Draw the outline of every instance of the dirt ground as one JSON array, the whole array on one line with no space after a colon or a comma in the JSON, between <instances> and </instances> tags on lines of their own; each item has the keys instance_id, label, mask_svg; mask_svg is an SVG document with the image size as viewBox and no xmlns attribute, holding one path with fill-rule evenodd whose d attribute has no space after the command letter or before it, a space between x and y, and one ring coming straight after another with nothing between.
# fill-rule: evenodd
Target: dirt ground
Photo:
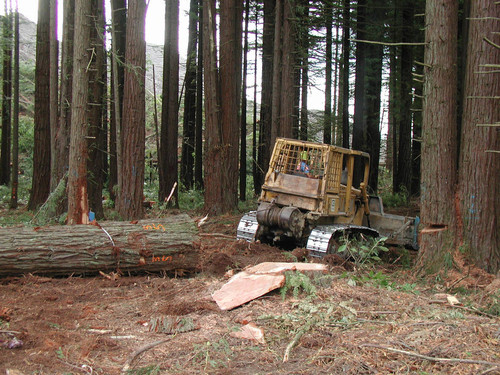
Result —
<instances>
[{"instance_id":1,"label":"dirt ground","mask_svg":"<svg viewBox=\"0 0 500 375\"><path fill-rule=\"evenodd\" d=\"M30 275L0 280L0 374L321 374L500 374L500 317L491 312L491 305L498 302L499 279L479 271L466 274L450 273L447 279L417 281L409 269L402 266L396 254L380 266L359 270L354 265L329 257L330 273L309 279L316 291L293 293L291 289L283 299L278 290L230 311L221 311L210 296L228 280L224 275L228 270L237 271L264 261L291 261L291 254L262 244L251 244L234 241L238 217L227 216L209 220L200 230L200 249L203 259L198 273L181 277L158 274L109 278L104 276L53 278ZM264 342L234 337L234 333L249 322L264 331ZM455 294L460 304L454 305L438 293Z\"/></svg>"}]
</instances>

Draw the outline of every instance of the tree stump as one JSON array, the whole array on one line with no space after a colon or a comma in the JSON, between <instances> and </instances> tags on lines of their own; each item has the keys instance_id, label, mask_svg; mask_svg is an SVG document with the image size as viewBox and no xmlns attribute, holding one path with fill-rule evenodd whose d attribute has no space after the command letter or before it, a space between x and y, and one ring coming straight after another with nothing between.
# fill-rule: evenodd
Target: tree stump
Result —
<instances>
[{"instance_id":1,"label":"tree stump","mask_svg":"<svg viewBox=\"0 0 500 375\"><path fill-rule=\"evenodd\" d=\"M18 275L29 273L51 276L60 276L73 274L84 275L96 274L100 271L107 272L114 271L138 273L181 270L191 272L197 268L199 257L198 248L194 244L198 237L198 230L192 219L188 215L182 214L164 218L134 222L105 222L95 225L87 225L32 227L18 227L0 228L0 277Z\"/></svg>"}]
</instances>

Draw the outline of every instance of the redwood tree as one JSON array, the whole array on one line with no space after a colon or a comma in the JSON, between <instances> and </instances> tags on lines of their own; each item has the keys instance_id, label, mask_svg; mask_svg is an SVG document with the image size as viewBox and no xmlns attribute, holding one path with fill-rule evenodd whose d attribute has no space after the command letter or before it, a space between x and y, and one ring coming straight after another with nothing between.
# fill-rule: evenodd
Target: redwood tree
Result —
<instances>
[{"instance_id":1,"label":"redwood tree","mask_svg":"<svg viewBox=\"0 0 500 375\"><path fill-rule=\"evenodd\" d=\"M145 159L145 64L146 60L145 53L145 19L146 5L145 0L136 0L129 3L127 22L125 64L123 115L121 134L121 162L117 163L121 166L118 176L118 183L119 193L116 206L119 213L124 219L140 219L143 215L143 194Z\"/></svg>"},{"instance_id":2,"label":"redwood tree","mask_svg":"<svg viewBox=\"0 0 500 375\"><path fill-rule=\"evenodd\" d=\"M125 0L111 0L112 26L111 82L111 99L109 137L109 163L108 190L112 201L116 200L115 188L118 184L118 156L121 146L118 137L121 127L121 120L123 116L123 98L124 76L124 65L126 41L126 27L127 9Z\"/></svg>"},{"instance_id":3,"label":"redwood tree","mask_svg":"<svg viewBox=\"0 0 500 375\"><path fill-rule=\"evenodd\" d=\"M14 18L14 38L13 71L13 116L12 139L12 148L11 193L11 199L9 207L14 210L18 205L18 183L19 159L18 155L19 147L18 137L19 123L19 18L18 5L16 2L16 6Z\"/></svg>"},{"instance_id":4,"label":"redwood tree","mask_svg":"<svg viewBox=\"0 0 500 375\"><path fill-rule=\"evenodd\" d=\"M59 105L59 117L55 136L51 140L55 143L54 148L56 160L54 167L56 169L51 171L51 178L58 183L64 176L68 170L69 158L70 131L71 125L73 68L74 21L75 15L75 0L66 0L64 4L63 30L61 52L61 71L60 82ZM67 200L63 199L58 206L58 213L60 214L67 211Z\"/></svg>"},{"instance_id":5,"label":"redwood tree","mask_svg":"<svg viewBox=\"0 0 500 375\"><path fill-rule=\"evenodd\" d=\"M35 101L34 134L33 169L32 186L28 205L28 209L33 210L43 203L49 195L50 189L50 154L51 150L50 145L50 113L49 92L50 82L49 78L50 64L50 23L49 0L39 0L36 45L35 82Z\"/></svg>"},{"instance_id":6,"label":"redwood tree","mask_svg":"<svg viewBox=\"0 0 500 375\"><path fill-rule=\"evenodd\" d=\"M262 82L260 118L259 131L258 154L258 166L254 180L254 188L256 193L259 194L263 183L264 176L267 171L272 146L271 141L272 111L273 111L272 100L273 85L272 84L274 58L273 53L275 18L275 0L264 0L264 19L262 43Z\"/></svg>"},{"instance_id":7,"label":"redwood tree","mask_svg":"<svg viewBox=\"0 0 500 375\"><path fill-rule=\"evenodd\" d=\"M2 25L3 31L2 35L3 49L3 60L2 79L3 83L2 98L2 113L1 117L2 123L2 131L0 157L0 184L8 185L10 180L10 167L11 129L11 118L12 96L12 14L7 14L2 17ZM5 10L7 11L7 6Z\"/></svg>"},{"instance_id":8,"label":"redwood tree","mask_svg":"<svg viewBox=\"0 0 500 375\"><path fill-rule=\"evenodd\" d=\"M162 202L169 196L173 188L174 190L169 205L174 207L178 207L178 189L174 188L178 181L178 98L179 76L179 55L178 42L179 20L179 5L178 0L170 0L165 2L165 34L163 68L163 84L161 128L160 160L159 174L160 178L159 191L159 201Z\"/></svg>"},{"instance_id":9,"label":"redwood tree","mask_svg":"<svg viewBox=\"0 0 500 375\"><path fill-rule=\"evenodd\" d=\"M217 63L215 17L215 0L204 0L204 48L206 136L205 177L205 210L217 214L229 212L237 206L238 196L238 157L239 135L239 108L241 91L242 21L242 2L235 0L222 0L220 6L220 44L220 64L219 69Z\"/></svg>"},{"instance_id":10,"label":"redwood tree","mask_svg":"<svg viewBox=\"0 0 500 375\"><path fill-rule=\"evenodd\" d=\"M425 13L426 17L426 29L425 38L426 42L425 57L423 125L421 198L421 218L424 228L421 233L420 241L419 264L420 269L430 272L437 272L445 263L446 259L451 260L451 253L455 247L455 187L457 180L457 140L456 117L457 81L457 35L458 3L454 0L427 0Z\"/></svg>"},{"instance_id":11,"label":"redwood tree","mask_svg":"<svg viewBox=\"0 0 500 375\"><path fill-rule=\"evenodd\" d=\"M103 218L102 193L106 176L106 147L107 129L105 120L106 116L106 73L105 44L104 25L105 21L104 12L104 0L90 0L92 5L91 46L93 53L89 68L89 83L90 87L89 94L89 140L88 144L89 150L88 169L89 173L88 180L89 202L91 210L95 212L97 218Z\"/></svg>"},{"instance_id":12,"label":"redwood tree","mask_svg":"<svg viewBox=\"0 0 500 375\"><path fill-rule=\"evenodd\" d=\"M91 17L91 2L87 0L75 0L75 22L74 54L73 66L74 70L72 87L71 124L68 181L68 207L67 224L87 224L89 214L87 180L87 167L88 149L87 145L88 125L88 115L87 110L89 86L89 75L87 67L89 61Z\"/></svg>"},{"instance_id":13,"label":"redwood tree","mask_svg":"<svg viewBox=\"0 0 500 375\"><path fill-rule=\"evenodd\" d=\"M182 146L181 169L180 177L183 185L188 190L193 187L194 177L195 130L196 124L196 82L197 66L196 62L197 44L198 18L197 13L199 0L191 0L190 4L189 19L189 35L187 52L186 71L184 82L185 91L184 102L183 137Z\"/></svg>"},{"instance_id":14,"label":"redwood tree","mask_svg":"<svg viewBox=\"0 0 500 375\"><path fill-rule=\"evenodd\" d=\"M498 102L498 95L500 91L500 77L494 66L500 61L500 49L498 45L498 32L500 28L500 6L489 0L475 0L471 2L465 81L464 104L462 122L462 134L460 150L459 179L459 190L457 196L460 201L459 243L467 250L476 264L488 272L495 273L500 270L500 200L498 195L500 191L500 134L499 130L500 116L500 106ZM426 154L422 149L422 157Z\"/></svg>"}]
</instances>

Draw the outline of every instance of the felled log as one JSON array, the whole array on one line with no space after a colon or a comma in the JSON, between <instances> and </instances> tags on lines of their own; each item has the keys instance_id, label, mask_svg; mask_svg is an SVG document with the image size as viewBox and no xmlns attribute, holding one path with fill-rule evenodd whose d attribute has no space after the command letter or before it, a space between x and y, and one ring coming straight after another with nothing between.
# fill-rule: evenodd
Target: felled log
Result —
<instances>
[{"instance_id":1,"label":"felled log","mask_svg":"<svg viewBox=\"0 0 500 375\"><path fill-rule=\"evenodd\" d=\"M128 272L137 273L181 270L192 271L198 266L198 248L192 243L197 240L198 232L196 225L188 215L182 214L159 219L141 220L136 223L126 222L103 222L96 225L29 227L18 227L0 228L0 276L19 275L27 273L51 276L78 274L92 275L100 272Z\"/></svg>"}]
</instances>

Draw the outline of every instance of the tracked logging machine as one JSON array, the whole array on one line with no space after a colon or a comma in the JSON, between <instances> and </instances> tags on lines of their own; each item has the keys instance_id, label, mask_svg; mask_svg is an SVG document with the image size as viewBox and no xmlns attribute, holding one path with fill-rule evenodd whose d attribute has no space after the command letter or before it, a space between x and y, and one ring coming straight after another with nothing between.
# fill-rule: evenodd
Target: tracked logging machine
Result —
<instances>
[{"instance_id":1,"label":"tracked logging machine","mask_svg":"<svg viewBox=\"0 0 500 375\"><path fill-rule=\"evenodd\" d=\"M370 156L366 153L325 144L277 138L259 200L257 211L251 211L243 216L238 226L237 238L249 241L258 241L286 247L306 247L312 256L321 257L326 254L336 252L341 237L362 235L376 237L381 235L388 238L387 243L397 244L417 249L417 241L416 230L419 219L388 214L384 212L381 198L367 194Z\"/></svg>"}]
</instances>

